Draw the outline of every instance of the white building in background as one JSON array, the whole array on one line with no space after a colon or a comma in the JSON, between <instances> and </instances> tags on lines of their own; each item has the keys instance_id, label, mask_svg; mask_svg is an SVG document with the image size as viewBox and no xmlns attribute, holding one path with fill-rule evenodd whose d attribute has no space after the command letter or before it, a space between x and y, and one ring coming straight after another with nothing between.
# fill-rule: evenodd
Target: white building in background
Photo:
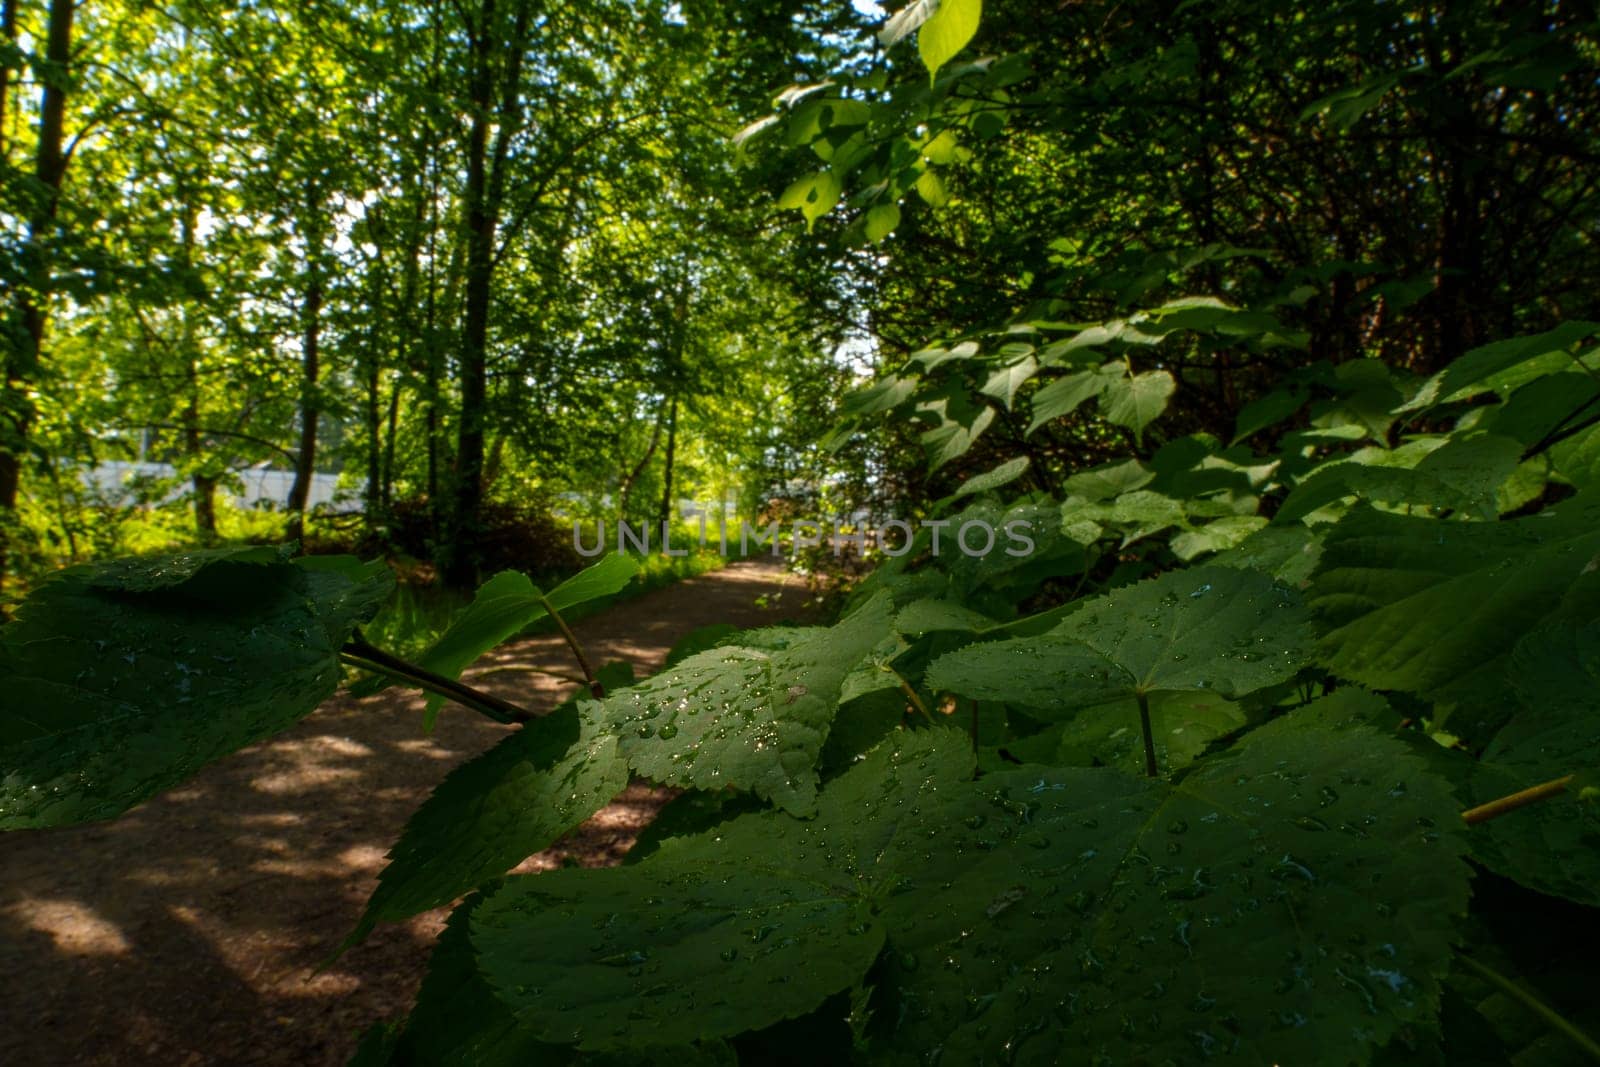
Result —
<instances>
[{"instance_id":1,"label":"white building in background","mask_svg":"<svg viewBox=\"0 0 1600 1067\"><path fill-rule=\"evenodd\" d=\"M178 471L170 464L150 462L107 461L81 471L81 478L86 486L98 490L114 503L121 505L133 504L139 497L134 487L138 481L176 478ZM240 508L252 508L257 506L286 507L294 476L293 472L261 466L233 470L229 473L242 483L242 491L236 491L231 477L218 487L218 493ZM313 475L307 503L308 508L334 503L336 495L338 475L319 473ZM166 494L164 501L176 500L191 488L186 479Z\"/></svg>"}]
</instances>

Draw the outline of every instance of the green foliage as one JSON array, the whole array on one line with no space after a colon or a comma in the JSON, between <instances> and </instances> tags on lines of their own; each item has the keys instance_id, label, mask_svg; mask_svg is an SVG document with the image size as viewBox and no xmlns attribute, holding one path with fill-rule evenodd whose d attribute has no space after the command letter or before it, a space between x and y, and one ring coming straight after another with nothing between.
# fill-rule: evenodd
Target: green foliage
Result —
<instances>
[{"instance_id":1,"label":"green foliage","mask_svg":"<svg viewBox=\"0 0 1600 1067\"><path fill-rule=\"evenodd\" d=\"M730 644L684 658L661 676L606 698L602 715L615 734L621 755L638 774L674 785L712 789L727 787L751 791L789 811L805 813L814 801L817 778L815 767L846 677L889 629L888 598L879 598L834 627L787 635L779 648L744 647Z\"/></svg>"},{"instance_id":2,"label":"green foliage","mask_svg":"<svg viewBox=\"0 0 1600 1067\"><path fill-rule=\"evenodd\" d=\"M8 695L0 721L0 826L9 829L51 826L111 817L194 774L204 764L292 724L332 694L340 677L338 649L355 625L369 616L390 590L386 569L344 558L293 559L273 548L204 551L72 568L41 586L0 634L0 670Z\"/></svg>"},{"instance_id":3,"label":"green foliage","mask_svg":"<svg viewBox=\"0 0 1600 1067\"><path fill-rule=\"evenodd\" d=\"M545 593L521 572L508 571L497 574L481 587L466 610L453 619L448 629L418 657L416 664L430 673L453 679L485 653L553 613L561 614L591 601L617 594L640 572L637 563L627 555L613 554ZM444 698L430 693L425 710L426 722L431 726ZM377 692L379 684L363 685L362 692Z\"/></svg>"},{"instance_id":4,"label":"green foliage","mask_svg":"<svg viewBox=\"0 0 1600 1067\"><path fill-rule=\"evenodd\" d=\"M434 57L387 30L373 59L405 74L378 104L407 114L416 144L367 126L369 71L322 80L360 24L241 21L240 31L298 93L329 82L328 123L294 128L304 153L267 153L276 174L333 183L282 215L294 241L243 240L252 274L283 303L324 275L370 352L336 378L361 381L373 515L389 507L384 477L427 486L428 537L472 532L473 508L436 516L441 439L456 431L455 474L478 463L489 422L512 457L559 460L559 479L596 512L669 511L685 473L754 465L799 505L906 504L927 522L848 591L849 610L831 625L692 634L652 679L610 677L455 770L410 820L353 937L459 898L409 1020L369 1032L361 1063L767 1063L800 1033L814 1061L878 1063L1465 1062L1469 1054L1533 1063L1592 1046L1594 965L1523 936L1546 914L1592 929L1600 902L1600 361L1594 343L1593 27L1566 8L1216 5L987 5L979 56L977 0L915 0L882 28L885 57L849 49L841 22L805 35L758 5L583 6L522 23L496 8L441 10ZM37 588L0 635L2 824L28 828L109 816L307 711L333 689L341 651L387 589L378 568L248 548L70 570ZM170 291L153 320L123 298L89 316L115 358L63 346L79 381L137 380L156 342L179 348L169 393L140 396L139 419L316 412L320 386L256 366L245 328L210 329L223 301ZM389 665L438 701L482 698L455 681L483 653L557 613L610 601L636 574L619 555L544 594L524 572L497 573L414 664ZM758 241L771 200L740 192L694 133L727 117L698 107L633 117L683 87L708 97L793 55L807 78L736 138L743 163L768 139L789 151L758 174L806 236ZM681 790L621 867L504 877L615 796L633 775ZM229 247L152 229L134 242L211 280ZM246 189L194 179L211 216L231 220L265 201L256 175ZM70 406L30 366L45 446L66 438ZM1027 550L968 555L957 533L971 524L1026 532ZM377 181L376 207L318 253L324 203L362 203ZM253 130L283 118L278 102L244 91L228 98ZM227 467L196 445L182 469L197 498ZM880 373L846 397L843 363L865 353ZM437 229L463 216L496 218L485 242ZM710 233L689 206L715 193L728 216ZM476 123L464 169L438 146ZM800 250L838 268L815 276L781 261ZM436 180L461 168L479 178L452 196ZM331 269L348 243L360 291ZM489 58L452 48L514 36ZM510 59L538 54L537 79Z\"/></svg>"},{"instance_id":5,"label":"green foliage","mask_svg":"<svg viewBox=\"0 0 1600 1067\"><path fill-rule=\"evenodd\" d=\"M1056 627L1039 636L975 645L935 660L929 669L928 685L982 699L1016 702L1056 717L1112 700L1161 692L1212 691L1230 700L1292 677L1305 658L1311 638L1295 594L1262 575L1240 570L1196 568L1169 574L1085 604Z\"/></svg>"}]
</instances>

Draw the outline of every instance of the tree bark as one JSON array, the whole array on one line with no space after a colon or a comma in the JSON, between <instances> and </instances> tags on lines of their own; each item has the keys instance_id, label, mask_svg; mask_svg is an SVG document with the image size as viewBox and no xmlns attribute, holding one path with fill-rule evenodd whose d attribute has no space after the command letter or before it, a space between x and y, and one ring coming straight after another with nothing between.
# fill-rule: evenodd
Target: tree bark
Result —
<instances>
[{"instance_id":1,"label":"tree bark","mask_svg":"<svg viewBox=\"0 0 1600 1067\"><path fill-rule=\"evenodd\" d=\"M678 404L678 399L675 393L670 400L667 421L667 440L664 461L663 495L661 502L659 518L665 529L670 529L667 525L674 519L673 494L673 483Z\"/></svg>"},{"instance_id":2,"label":"tree bark","mask_svg":"<svg viewBox=\"0 0 1600 1067\"><path fill-rule=\"evenodd\" d=\"M15 301L6 332L3 370L0 374L0 589L14 556L11 528L16 512L22 465L33 415L28 385L36 377L45 329L48 297L50 230L55 223L66 162L63 150L66 95L68 87L72 22L75 8L73 0L51 0L43 68L39 136L35 159L36 198L29 207L27 233L21 255L24 279L15 291ZM7 0L3 15L8 40L15 35L14 0Z\"/></svg>"},{"instance_id":3,"label":"tree bark","mask_svg":"<svg viewBox=\"0 0 1600 1067\"><path fill-rule=\"evenodd\" d=\"M496 41L497 0L484 0L479 24L471 38L472 72L469 93L471 113L464 206L466 255L463 332L460 359L460 412L449 535L442 546L442 572L447 584L463 587L474 583L477 569L476 544L482 500L487 416L487 348L496 238L503 200L510 141L521 125L520 80L531 5L519 2L509 40L502 45ZM506 56L496 107L496 55ZM489 138L491 127L495 128L492 149Z\"/></svg>"},{"instance_id":4,"label":"tree bark","mask_svg":"<svg viewBox=\"0 0 1600 1067\"><path fill-rule=\"evenodd\" d=\"M299 407L300 429L294 476L288 499L290 518L287 537L296 541L303 536L305 514L314 476L318 423L321 405L319 397L321 312L324 298L322 211L321 196L314 181L307 186L307 228L306 288L302 308L302 350Z\"/></svg>"}]
</instances>

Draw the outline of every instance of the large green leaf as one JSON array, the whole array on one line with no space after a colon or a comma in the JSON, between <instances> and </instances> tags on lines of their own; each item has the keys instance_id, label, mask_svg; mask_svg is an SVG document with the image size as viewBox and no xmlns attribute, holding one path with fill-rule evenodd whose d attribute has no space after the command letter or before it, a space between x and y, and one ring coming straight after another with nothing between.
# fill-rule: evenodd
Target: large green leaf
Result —
<instances>
[{"instance_id":1,"label":"large green leaf","mask_svg":"<svg viewBox=\"0 0 1600 1067\"><path fill-rule=\"evenodd\" d=\"M1307 727L1291 718L1261 730L1173 785L1103 770L1023 768L919 798L879 862L902 877L883 914L890 945L879 979L886 992L884 1047L912 1052L940 1047L948 1063L1189 1063L1215 1057L1254 1063L1314 1063L1359 1061L1406 1023L1432 1017L1451 955L1454 919L1466 910L1468 876L1453 795L1398 744L1369 729Z\"/></svg>"},{"instance_id":2,"label":"large green leaf","mask_svg":"<svg viewBox=\"0 0 1600 1067\"><path fill-rule=\"evenodd\" d=\"M1304 588L1321 559L1322 536L1303 526L1269 526L1250 535L1237 545L1208 561L1209 565L1255 570L1268 574L1293 587Z\"/></svg>"},{"instance_id":3,"label":"large green leaf","mask_svg":"<svg viewBox=\"0 0 1600 1067\"><path fill-rule=\"evenodd\" d=\"M738 1061L730 1047L719 1041L665 1047L645 1044L622 1055L581 1052L571 1047L547 1043L519 1025L509 1009L498 1000L478 970L469 935L469 921L486 896L474 895L453 912L435 947L415 1007L402 1030L394 1040L390 1057L376 1062L437 1067L591 1067L730 1067Z\"/></svg>"},{"instance_id":4,"label":"large green leaf","mask_svg":"<svg viewBox=\"0 0 1600 1067\"><path fill-rule=\"evenodd\" d=\"M814 226L815 221L828 213L837 204L843 189L842 181L831 169L798 178L779 196L778 208L799 210L805 219L808 231Z\"/></svg>"},{"instance_id":5,"label":"large green leaf","mask_svg":"<svg viewBox=\"0 0 1600 1067\"><path fill-rule=\"evenodd\" d=\"M358 927L346 944L360 941L378 922L397 921L449 902L545 848L601 808L626 787L629 775L614 738L570 704L517 730L486 753L453 770L416 811L388 855L388 861Z\"/></svg>"},{"instance_id":6,"label":"large green leaf","mask_svg":"<svg viewBox=\"0 0 1600 1067\"><path fill-rule=\"evenodd\" d=\"M1000 401L1008 411L1012 408L1014 398L1019 388L1031 378L1038 370L1038 364L1035 358L1030 354L1003 364L990 373L979 391Z\"/></svg>"},{"instance_id":7,"label":"large green leaf","mask_svg":"<svg viewBox=\"0 0 1600 1067\"><path fill-rule=\"evenodd\" d=\"M339 650L356 624L371 616L393 586L386 567L349 560L288 561L279 549L211 551L69 569L39 587L0 634L0 688L7 694L0 716L0 829L40 827L111 817L194 774L204 764L290 725L332 694L340 678Z\"/></svg>"},{"instance_id":8,"label":"large green leaf","mask_svg":"<svg viewBox=\"0 0 1600 1067\"><path fill-rule=\"evenodd\" d=\"M1124 370L1120 364L1108 364L1065 376L1046 385L1033 394L1031 403L1032 417L1027 431L1030 435L1043 424L1071 413L1088 400L1100 396L1114 383L1123 378Z\"/></svg>"},{"instance_id":9,"label":"large green leaf","mask_svg":"<svg viewBox=\"0 0 1600 1067\"><path fill-rule=\"evenodd\" d=\"M1143 430L1164 412L1177 386L1171 374L1165 371L1150 371L1124 378L1113 379L1108 383L1099 400L1101 411L1107 420L1133 430L1137 439L1142 439Z\"/></svg>"},{"instance_id":10,"label":"large green leaf","mask_svg":"<svg viewBox=\"0 0 1600 1067\"><path fill-rule=\"evenodd\" d=\"M637 773L668 784L709 789L732 787L749 790L797 813L811 809L817 784L816 761L826 738L845 677L889 632L893 603L882 594L833 627L805 630L777 651L734 644L691 656L655 678L607 696L603 713L626 761Z\"/></svg>"},{"instance_id":11,"label":"large green leaf","mask_svg":"<svg viewBox=\"0 0 1600 1067\"><path fill-rule=\"evenodd\" d=\"M812 820L797 820L780 813L751 814L718 826L710 835L666 840L656 853L636 865L593 871L556 871L513 879L476 913L472 926L483 972L521 1024L544 1038L596 1049L628 1047L644 1033L660 1043L733 1035L807 1013L829 996L855 984L877 956L885 934L873 917L868 880L897 823L890 815L923 792L960 781L973 767L961 736L929 731L952 742L941 746L921 737L899 748L885 744L834 782L825 793Z\"/></svg>"},{"instance_id":12,"label":"large green leaf","mask_svg":"<svg viewBox=\"0 0 1600 1067\"><path fill-rule=\"evenodd\" d=\"M936 76L940 68L962 50L975 34L980 21L982 5L981 0L938 0L938 6L917 31L919 53L932 78Z\"/></svg>"},{"instance_id":13,"label":"large green leaf","mask_svg":"<svg viewBox=\"0 0 1600 1067\"><path fill-rule=\"evenodd\" d=\"M1144 774L1145 762L1137 704L1125 700L1083 709L1065 722L1056 724L1039 735L1009 746L1009 752L1025 761L1068 766L1111 766L1132 774ZM1160 692L1149 698L1152 733L1158 765L1170 772L1191 763L1213 741L1245 725L1245 716L1237 705L1209 692Z\"/></svg>"},{"instance_id":14,"label":"large green leaf","mask_svg":"<svg viewBox=\"0 0 1600 1067\"><path fill-rule=\"evenodd\" d=\"M1009 484L1013 482L1028 470L1031 463L1030 457L1022 456L1005 462L987 472L968 478L954 493L940 501L940 505L948 504L965 497L991 491Z\"/></svg>"},{"instance_id":15,"label":"large green leaf","mask_svg":"<svg viewBox=\"0 0 1600 1067\"><path fill-rule=\"evenodd\" d=\"M1091 601L1044 635L969 646L934 660L927 673L928 686L978 698L1019 704L1057 715L1119 698L1155 692L1210 691L1229 699L1293 677L1310 650L1311 636L1303 608L1294 594L1265 575L1245 570L1205 567L1170 573Z\"/></svg>"},{"instance_id":16,"label":"large green leaf","mask_svg":"<svg viewBox=\"0 0 1600 1067\"><path fill-rule=\"evenodd\" d=\"M1315 1062L1331 1046L1350 1057L1433 1012L1468 886L1454 799L1397 743L1365 728L1330 729L1289 720L1262 730L1173 786L1103 770L1028 767L967 782L973 763L964 736L949 730L903 732L829 784L811 821L770 813L743 816L698 837L674 838L636 866L592 872L559 871L512 880L476 911L470 926L483 973L522 1027L544 1039L600 1049L736 1034L811 1011L830 995L857 986L887 941L883 965L874 970L878 1024L867 1031L884 1059L919 1059L939 1047L955 1062L1068 1062L1086 1053L1114 1062L1186 1062L1202 1051L1246 1056L1257 1062ZM1157 1025L1156 1012L1180 1011L1184 1026Z\"/></svg>"},{"instance_id":17,"label":"large green leaf","mask_svg":"<svg viewBox=\"0 0 1600 1067\"><path fill-rule=\"evenodd\" d=\"M1600 324L1584 321L1573 321L1539 334L1497 341L1469 351L1426 382L1399 411L1406 412L1422 410L1435 404L1461 400L1484 391L1504 392L1542 375L1572 367L1575 361L1567 353L1573 346L1600 331Z\"/></svg>"},{"instance_id":18,"label":"large green leaf","mask_svg":"<svg viewBox=\"0 0 1600 1067\"><path fill-rule=\"evenodd\" d=\"M1583 798L1583 788L1600 785L1600 622L1563 623L1532 632L1517 645L1508 663L1510 679L1524 710L1496 734L1468 779L1471 803L1480 804L1571 774L1576 779L1566 793L1500 816L1472 828L1473 856L1500 873L1534 889L1600 907L1600 803Z\"/></svg>"},{"instance_id":19,"label":"large green leaf","mask_svg":"<svg viewBox=\"0 0 1600 1067\"><path fill-rule=\"evenodd\" d=\"M991 424L995 416L995 410L985 404L973 402L965 391L947 394L918 405L918 412L937 419L936 425L921 434L920 438L928 453L930 470L935 470L966 453Z\"/></svg>"},{"instance_id":20,"label":"large green leaf","mask_svg":"<svg viewBox=\"0 0 1600 1067\"><path fill-rule=\"evenodd\" d=\"M1511 438L1487 433L1451 441L1422 457L1414 468L1342 462L1322 467L1290 493L1275 517L1280 523L1295 520L1345 497L1384 503L1427 506L1474 513L1481 517L1494 517L1496 490L1512 476L1520 461L1522 446Z\"/></svg>"},{"instance_id":21,"label":"large green leaf","mask_svg":"<svg viewBox=\"0 0 1600 1067\"><path fill-rule=\"evenodd\" d=\"M1357 510L1343 519L1325 536L1322 557L1308 597L1325 630L1321 640L1322 661L1338 675L1378 690L1396 689L1472 700L1498 688L1507 653L1523 635L1550 619L1593 617L1600 608L1600 498L1586 493L1526 519L1489 523L1459 523Z\"/></svg>"}]
</instances>

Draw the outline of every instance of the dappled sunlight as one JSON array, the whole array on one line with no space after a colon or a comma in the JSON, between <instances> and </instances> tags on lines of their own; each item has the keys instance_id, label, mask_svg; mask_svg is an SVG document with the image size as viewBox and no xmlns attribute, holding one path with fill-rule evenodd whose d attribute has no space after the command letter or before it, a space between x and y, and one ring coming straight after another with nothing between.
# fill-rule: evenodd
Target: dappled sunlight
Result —
<instances>
[{"instance_id":1,"label":"dappled sunlight","mask_svg":"<svg viewBox=\"0 0 1600 1067\"><path fill-rule=\"evenodd\" d=\"M131 946L120 929L81 903L71 900L26 898L4 910L31 929L49 936L58 950L71 955L115 956L127 954Z\"/></svg>"}]
</instances>

